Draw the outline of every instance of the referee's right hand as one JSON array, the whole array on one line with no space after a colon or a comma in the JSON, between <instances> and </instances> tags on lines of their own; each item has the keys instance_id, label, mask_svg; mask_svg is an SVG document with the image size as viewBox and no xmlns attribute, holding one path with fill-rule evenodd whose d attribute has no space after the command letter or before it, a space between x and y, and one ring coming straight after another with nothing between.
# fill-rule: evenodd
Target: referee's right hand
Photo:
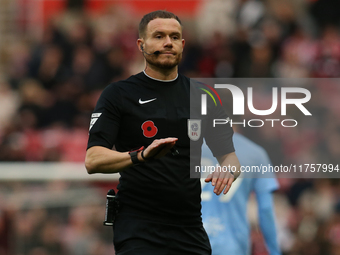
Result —
<instances>
[{"instance_id":1,"label":"referee's right hand","mask_svg":"<svg viewBox=\"0 0 340 255\"><path fill-rule=\"evenodd\" d=\"M146 149L144 149L143 155L144 159L142 158L139 159L142 161L145 159L157 159L162 157L168 153L169 153L171 149L175 144L178 139L179 138L167 138L163 139L157 139L152 142Z\"/></svg>"}]
</instances>

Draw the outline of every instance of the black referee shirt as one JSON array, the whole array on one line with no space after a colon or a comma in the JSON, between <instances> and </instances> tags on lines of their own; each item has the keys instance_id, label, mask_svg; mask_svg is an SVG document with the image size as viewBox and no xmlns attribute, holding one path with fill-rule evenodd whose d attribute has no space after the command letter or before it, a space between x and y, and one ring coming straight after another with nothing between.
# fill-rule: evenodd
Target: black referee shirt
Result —
<instances>
[{"instance_id":1,"label":"black referee shirt","mask_svg":"<svg viewBox=\"0 0 340 255\"><path fill-rule=\"evenodd\" d=\"M190 83L190 79L180 74L174 81L166 82L152 79L142 72L125 80L113 83L106 87L98 101L92 116L89 135L88 148L95 146L102 146L110 149L114 148L121 153L143 146L147 147L155 139L174 137L179 138L175 145L180 155L174 156L170 153L159 159L132 166L128 169L120 173L117 197L121 206L121 213L134 214L148 219L182 224L186 223L201 222L200 201L201 187L199 178L190 178L190 150L196 150L198 156L195 165L200 165L200 148L204 137L215 156L223 155L234 151L232 140L233 132L229 125L219 125L212 129L212 119L217 118L221 119L227 117L221 107L215 105L212 101L208 100L208 115L200 116L200 95L205 92L198 89L194 83ZM201 119L201 135L197 141L190 140L188 134L188 122L189 118ZM197 99L197 107L190 107L190 96Z\"/></svg>"}]
</instances>

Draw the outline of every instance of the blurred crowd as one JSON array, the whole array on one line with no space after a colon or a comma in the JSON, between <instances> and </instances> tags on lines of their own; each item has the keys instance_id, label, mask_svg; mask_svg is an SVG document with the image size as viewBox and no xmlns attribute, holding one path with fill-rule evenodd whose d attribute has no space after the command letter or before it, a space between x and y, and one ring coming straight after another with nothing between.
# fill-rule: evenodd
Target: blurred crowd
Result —
<instances>
[{"instance_id":1,"label":"blurred crowd","mask_svg":"<svg viewBox=\"0 0 340 255\"><path fill-rule=\"evenodd\" d=\"M103 226L105 211L105 192L92 184L75 182L53 181L54 182L10 183L1 182L1 207L6 207L6 210L0 211L0 255L7 255L110 255L114 254L114 248L112 244L112 228Z\"/></svg>"},{"instance_id":2,"label":"blurred crowd","mask_svg":"<svg viewBox=\"0 0 340 255\"><path fill-rule=\"evenodd\" d=\"M21 40L6 47L7 58L6 73L0 74L0 161L62 161L83 162L85 154L90 116L102 89L110 83L127 77L143 70L144 60L136 45L138 23L141 17L137 17L128 9L115 6L94 17L83 12L70 10L49 21L41 38L31 38L25 34ZM179 68L180 72L190 77L269 78L336 78L340 76L340 2L336 0L283 0L279 1L239 0L212 1L204 1L195 18L179 17L183 20L186 43L182 61ZM280 242L285 255L340 255L340 187L338 179L280 179L281 187L276 197ZM244 134L266 148L275 166L289 162L298 164L313 163L340 164L340 105L339 101L340 87L328 80L311 88L312 97L309 108L313 115L313 121L303 119L297 128L288 129L265 127L258 129L244 129ZM41 209L33 212L19 207L17 219L35 224L40 238L53 238L57 234L62 218L54 217L53 210ZM34 242L16 254L42 255L49 254L107 254L103 253L72 253L43 250L41 244ZM270 106L271 94L260 93L254 97ZM82 213L83 207L67 209L75 212L64 211L61 215ZM23 235L31 235L31 229L27 226L17 232ZM85 221L88 228L97 228L87 222L92 220L90 216ZM78 227L69 225L70 231L76 231ZM0 215L1 219L7 219L9 215ZM10 191L15 191L14 187L8 186ZM38 221L35 216L42 214ZM0 231L5 223L0 223ZM36 241L41 239L30 236ZM264 254L257 250L257 255ZM95 235L101 235L101 230ZM47 219L52 215L52 220Z\"/></svg>"}]
</instances>

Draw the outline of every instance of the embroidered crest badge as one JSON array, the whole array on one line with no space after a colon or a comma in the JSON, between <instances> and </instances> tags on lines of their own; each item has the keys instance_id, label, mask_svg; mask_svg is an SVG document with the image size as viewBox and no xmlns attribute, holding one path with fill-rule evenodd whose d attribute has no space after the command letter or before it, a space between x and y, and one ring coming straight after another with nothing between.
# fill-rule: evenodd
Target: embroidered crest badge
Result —
<instances>
[{"instance_id":1,"label":"embroidered crest badge","mask_svg":"<svg viewBox=\"0 0 340 255\"><path fill-rule=\"evenodd\" d=\"M193 141L198 141L201 135L201 120L197 119L188 119L188 134L189 138Z\"/></svg>"}]
</instances>

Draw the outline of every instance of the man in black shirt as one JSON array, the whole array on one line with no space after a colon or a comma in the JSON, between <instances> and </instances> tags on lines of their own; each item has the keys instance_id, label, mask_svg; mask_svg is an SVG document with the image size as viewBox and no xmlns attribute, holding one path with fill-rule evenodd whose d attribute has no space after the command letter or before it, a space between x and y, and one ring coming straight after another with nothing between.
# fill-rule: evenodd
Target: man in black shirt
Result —
<instances>
[{"instance_id":1,"label":"man in black shirt","mask_svg":"<svg viewBox=\"0 0 340 255\"><path fill-rule=\"evenodd\" d=\"M211 250L207 236L202 226L200 198L201 188L199 179L190 177L190 150L197 148L200 157L200 147L204 138L222 166L232 165L239 169L239 163L235 154L231 138L233 133L231 128L223 124L209 132L205 128L213 118L227 118L222 108L217 108L209 102L207 108L211 115L203 116L190 110L190 95L200 97L201 91L185 76L178 74L178 64L181 59L184 46L181 23L177 16L165 11L157 11L145 15L139 25L139 38L136 43L146 59L146 67L144 71L125 80L110 84L103 92L92 115L85 163L88 173L120 173L117 198L120 204L119 211L114 224L114 244L117 255L171 254L210 254ZM237 175L239 170L233 175L228 172L215 172L206 179L207 183L211 181L217 195L226 194ZM202 135L195 137L188 135L190 130L197 131L198 127L202 129ZM191 122L187 120L194 118L200 118L200 122ZM169 152L175 145L178 155Z\"/></svg>"}]
</instances>

